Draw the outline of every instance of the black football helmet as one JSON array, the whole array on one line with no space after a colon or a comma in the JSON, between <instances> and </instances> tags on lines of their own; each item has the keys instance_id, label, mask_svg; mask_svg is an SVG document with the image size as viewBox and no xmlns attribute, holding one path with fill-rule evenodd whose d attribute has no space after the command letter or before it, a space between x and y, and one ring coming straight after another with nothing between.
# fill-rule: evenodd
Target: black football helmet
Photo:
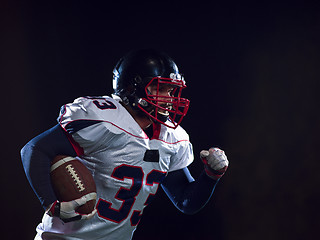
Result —
<instances>
[{"instance_id":1,"label":"black football helmet","mask_svg":"<svg viewBox=\"0 0 320 240\"><path fill-rule=\"evenodd\" d=\"M151 49L144 49L130 52L118 61L113 71L113 83L114 95L119 96L125 105L129 105L135 110L140 110L153 119L153 121L158 122L172 128L176 128L181 122L183 118L186 114L189 107L190 100L181 97L182 89L186 87L186 85L183 77L179 72L178 68L174 61L167 55L159 51ZM168 96L159 95L159 91L163 85L169 85L172 90ZM151 92L150 89L151 85L156 91Z\"/></svg>"}]
</instances>

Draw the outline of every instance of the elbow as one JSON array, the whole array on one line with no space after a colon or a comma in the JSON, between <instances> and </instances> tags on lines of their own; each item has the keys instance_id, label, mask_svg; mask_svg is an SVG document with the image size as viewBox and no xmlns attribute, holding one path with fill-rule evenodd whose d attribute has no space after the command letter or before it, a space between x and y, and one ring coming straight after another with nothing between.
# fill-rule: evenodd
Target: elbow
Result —
<instances>
[{"instance_id":1,"label":"elbow","mask_svg":"<svg viewBox=\"0 0 320 240\"><path fill-rule=\"evenodd\" d=\"M29 152L30 147L30 143L28 143L22 147L20 151L20 155L23 162L24 159L24 155L25 156L27 152Z\"/></svg>"},{"instance_id":2,"label":"elbow","mask_svg":"<svg viewBox=\"0 0 320 240\"><path fill-rule=\"evenodd\" d=\"M187 215L193 215L199 212L203 207L204 206L195 206L189 202L183 202L185 203L178 204L176 207L183 213Z\"/></svg>"},{"instance_id":3,"label":"elbow","mask_svg":"<svg viewBox=\"0 0 320 240\"><path fill-rule=\"evenodd\" d=\"M31 157L35 147L33 143L29 142L20 150L20 155L22 163L26 173L28 172L31 160Z\"/></svg>"},{"instance_id":4,"label":"elbow","mask_svg":"<svg viewBox=\"0 0 320 240\"><path fill-rule=\"evenodd\" d=\"M195 211L196 210L185 210L181 211L181 212L187 215L191 215L189 216L194 215L199 212L199 210Z\"/></svg>"}]
</instances>

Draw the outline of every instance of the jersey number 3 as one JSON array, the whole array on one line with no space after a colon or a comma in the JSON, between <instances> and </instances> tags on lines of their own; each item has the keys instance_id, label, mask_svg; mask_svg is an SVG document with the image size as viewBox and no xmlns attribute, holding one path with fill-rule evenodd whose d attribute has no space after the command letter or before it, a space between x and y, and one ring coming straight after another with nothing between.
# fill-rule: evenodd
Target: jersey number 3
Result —
<instances>
[{"instance_id":1,"label":"jersey number 3","mask_svg":"<svg viewBox=\"0 0 320 240\"><path fill-rule=\"evenodd\" d=\"M132 185L129 189L121 187L114 198L123 202L119 209L113 209L110 202L100 198L97 204L98 215L103 218L114 222L119 223L127 218L132 208L141 189L143 184L144 174L142 168L140 167L123 164L113 170L112 177L121 181L123 181L127 178L132 180ZM145 184L151 186L154 184L160 184L164 178L166 173L156 170L152 170L147 176ZM139 223L141 216L141 211L134 210L130 217L131 225L135 226ZM155 194L149 194L149 195L144 205L148 205L151 201Z\"/></svg>"},{"instance_id":2,"label":"jersey number 3","mask_svg":"<svg viewBox=\"0 0 320 240\"><path fill-rule=\"evenodd\" d=\"M97 108L102 109L100 110L112 109L116 109L116 107L112 102L107 100L103 98L99 98L97 97L95 98L90 98L92 99L96 99L94 100L93 101L93 102Z\"/></svg>"}]
</instances>

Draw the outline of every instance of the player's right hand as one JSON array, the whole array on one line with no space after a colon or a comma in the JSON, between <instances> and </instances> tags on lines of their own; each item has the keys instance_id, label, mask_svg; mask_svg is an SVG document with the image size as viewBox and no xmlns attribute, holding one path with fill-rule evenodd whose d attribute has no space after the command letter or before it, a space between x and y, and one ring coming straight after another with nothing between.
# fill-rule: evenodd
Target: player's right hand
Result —
<instances>
[{"instance_id":1,"label":"player's right hand","mask_svg":"<svg viewBox=\"0 0 320 240\"><path fill-rule=\"evenodd\" d=\"M90 193L78 199L67 202L61 202L57 200L50 205L46 212L49 216L54 217L52 216L59 217L64 223L85 219L89 219L93 217L96 213L97 211L95 208L91 213L87 214L81 214L76 212L76 209L80 206L91 200L96 199L96 193Z\"/></svg>"}]
</instances>

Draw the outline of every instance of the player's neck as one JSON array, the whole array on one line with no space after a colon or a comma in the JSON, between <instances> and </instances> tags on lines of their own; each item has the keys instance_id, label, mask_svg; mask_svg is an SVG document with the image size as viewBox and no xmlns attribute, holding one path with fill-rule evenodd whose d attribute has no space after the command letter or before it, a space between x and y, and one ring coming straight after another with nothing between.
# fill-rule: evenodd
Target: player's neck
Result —
<instances>
[{"instance_id":1,"label":"player's neck","mask_svg":"<svg viewBox=\"0 0 320 240\"><path fill-rule=\"evenodd\" d=\"M130 114L138 124L143 130L147 129L148 127L152 125L152 120L147 116L138 112L133 110L130 106L123 105Z\"/></svg>"}]
</instances>

